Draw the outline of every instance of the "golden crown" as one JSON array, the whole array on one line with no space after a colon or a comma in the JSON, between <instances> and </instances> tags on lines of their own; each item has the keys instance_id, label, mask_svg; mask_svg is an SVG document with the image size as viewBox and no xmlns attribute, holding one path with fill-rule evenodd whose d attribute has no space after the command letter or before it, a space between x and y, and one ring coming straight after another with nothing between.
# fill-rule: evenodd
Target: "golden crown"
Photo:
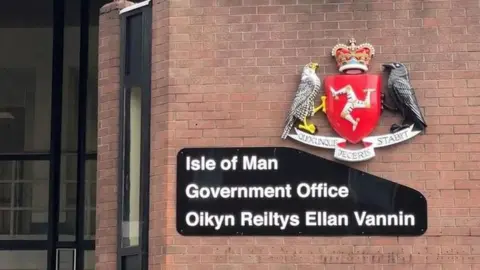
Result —
<instances>
[{"instance_id":1,"label":"golden crown","mask_svg":"<svg viewBox=\"0 0 480 270\"><path fill-rule=\"evenodd\" d=\"M368 67L371 60L375 52L374 48L371 44L367 43L363 43L359 45L356 45L356 41L353 37L349 41L349 46L342 44L337 44L332 50L332 55L336 60L338 71L347 73L350 70L359 70L363 72L368 71Z\"/></svg>"}]
</instances>

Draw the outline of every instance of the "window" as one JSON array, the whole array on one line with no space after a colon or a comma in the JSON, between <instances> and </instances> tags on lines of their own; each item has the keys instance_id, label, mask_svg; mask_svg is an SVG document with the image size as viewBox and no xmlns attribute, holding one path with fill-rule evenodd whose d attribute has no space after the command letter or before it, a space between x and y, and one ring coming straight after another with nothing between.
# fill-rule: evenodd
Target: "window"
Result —
<instances>
[{"instance_id":1,"label":"window","mask_svg":"<svg viewBox=\"0 0 480 270\"><path fill-rule=\"evenodd\" d=\"M137 255L133 255L131 256L123 256L121 264L122 264L121 269L124 270L137 270L140 262L139 261L139 256Z\"/></svg>"},{"instance_id":2,"label":"window","mask_svg":"<svg viewBox=\"0 0 480 270\"><path fill-rule=\"evenodd\" d=\"M0 240L47 240L47 227L38 225L48 212L48 177L34 174L34 172L41 170L49 171L49 164L48 160L43 161L33 160L13 160L8 161L0 161ZM47 194L43 196L39 196L39 194Z\"/></svg>"},{"instance_id":3,"label":"window","mask_svg":"<svg viewBox=\"0 0 480 270\"><path fill-rule=\"evenodd\" d=\"M150 91L151 77L151 8L149 0L131 6L121 11L121 68L120 123L119 195L118 250L117 270L147 269L148 230L150 163L150 113L151 95Z\"/></svg>"},{"instance_id":4,"label":"window","mask_svg":"<svg viewBox=\"0 0 480 270\"><path fill-rule=\"evenodd\" d=\"M0 219L0 269L18 270L25 269L65 269L57 263L68 261L78 270L84 270L86 266L85 254L92 253L95 246L96 147L97 139L98 28L100 7L111 1L52 0L38 1L3 1L0 19L0 107Z\"/></svg>"},{"instance_id":5,"label":"window","mask_svg":"<svg viewBox=\"0 0 480 270\"><path fill-rule=\"evenodd\" d=\"M125 99L124 130L124 169L123 200L123 210L122 225L123 229L122 238L122 247L137 246L139 242L140 204L140 184L142 181L141 169L142 161L141 149L142 150L141 136L143 127L142 122L142 89L139 87L132 87L125 90Z\"/></svg>"}]
</instances>

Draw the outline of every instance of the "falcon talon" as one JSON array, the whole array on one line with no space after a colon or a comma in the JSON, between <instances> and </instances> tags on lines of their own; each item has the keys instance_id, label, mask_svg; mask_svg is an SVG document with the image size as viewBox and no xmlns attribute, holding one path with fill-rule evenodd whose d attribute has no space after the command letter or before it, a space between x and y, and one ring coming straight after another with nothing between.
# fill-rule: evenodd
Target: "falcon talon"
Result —
<instances>
[{"instance_id":1,"label":"falcon talon","mask_svg":"<svg viewBox=\"0 0 480 270\"><path fill-rule=\"evenodd\" d=\"M410 127L410 125L408 124L404 124L400 125L396 124L393 124L390 129L391 134L392 133L395 133L401 131Z\"/></svg>"},{"instance_id":2,"label":"falcon talon","mask_svg":"<svg viewBox=\"0 0 480 270\"><path fill-rule=\"evenodd\" d=\"M301 123L298 127L302 130L306 131L311 134L315 134L316 133L316 129L315 125L311 124L307 125L302 125Z\"/></svg>"},{"instance_id":3,"label":"falcon talon","mask_svg":"<svg viewBox=\"0 0 480 270\"><path fill-rule=\"evenodd\" d=\"M393 134L398 132L401 131L401 127L396 127L398 128L394 128L392 129L391 127L390 132L391 133Z\"/></svg>"}]
</instances>

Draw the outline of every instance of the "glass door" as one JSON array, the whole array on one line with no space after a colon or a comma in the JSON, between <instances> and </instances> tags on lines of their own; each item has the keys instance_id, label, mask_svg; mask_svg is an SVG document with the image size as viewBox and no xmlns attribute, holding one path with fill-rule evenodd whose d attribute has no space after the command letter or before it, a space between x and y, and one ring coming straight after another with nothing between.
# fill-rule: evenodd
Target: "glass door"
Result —
<instances>
[{"instance_id":1,"label":"glass door","mask_svg":"<svg viewBox=\"0 0 480 270\"><path fill-rule=\"evenodd\" d=\"M98 35L99 10L109 0L26 0L3 2L0 11L0 99L0 187L0 270L52 270L61 269L94 270L96 182Z\"/></svg>"}]
</instances>

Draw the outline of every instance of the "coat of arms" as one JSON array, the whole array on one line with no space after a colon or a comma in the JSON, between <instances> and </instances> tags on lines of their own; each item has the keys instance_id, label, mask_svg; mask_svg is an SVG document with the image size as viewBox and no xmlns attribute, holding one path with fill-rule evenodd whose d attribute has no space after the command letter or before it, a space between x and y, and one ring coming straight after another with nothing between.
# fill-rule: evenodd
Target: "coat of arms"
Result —
<instances>
[{"instance_id":1,"label":"coat of arms","mask_svg":"<svg viewBox=\"0 0 480 270\"><path fill-rule=\"evenodd\" d=\"M323 88L325 95L321 97L319 106L315 106L316 99L322 87L322 82L316 73L318 63L309 63L303 67L302 78L287 118L282 138L285 139L289 137L302 143L321 148L334 149L334 157L340 160L355 162L369 160L375 156L375 148L390 146L410 139L425 130L427 126L417 101L414 90L411 85L408 70L404 64L394 62L383 65L384 71L389 73L388 77L387 90L394 105L388 105L382 92L382 76L375 74L367 74L370 62L375 53L374 47L368 43L357 45L355 39L349 39L349 45L339 44L332 49L332 55L336 61L338 70L342 74L326 76L323 81ZM390 133L376 136L370 136L376 127L384 109L400 113L403 118L402 124L393 124L390 129ZM332 128L340 137L318 136L315 124L309 122L309 118L315 115L320 110L325 113ZM362 145L360 149L353 149L350 145ZM290 133L293 128L295 133Z\"/></svg>"}]
</instances>

